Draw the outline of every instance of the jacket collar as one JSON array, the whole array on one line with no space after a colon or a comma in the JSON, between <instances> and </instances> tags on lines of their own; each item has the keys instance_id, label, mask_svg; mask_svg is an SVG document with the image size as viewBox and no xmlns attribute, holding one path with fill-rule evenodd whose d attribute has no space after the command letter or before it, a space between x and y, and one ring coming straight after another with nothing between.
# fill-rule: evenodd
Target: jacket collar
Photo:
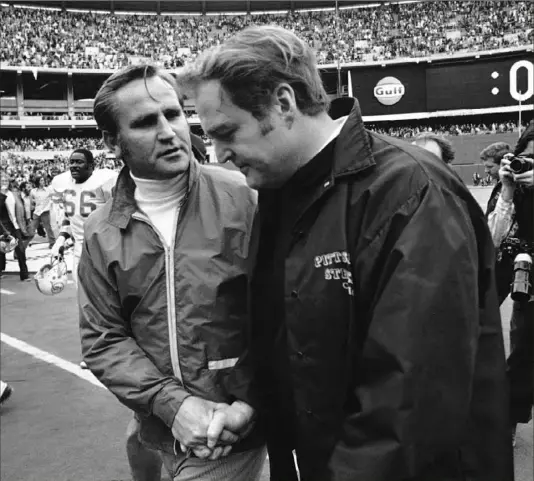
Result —
<instances>
[{"instance_id":1,"label":"jacket collar","mask_svg":"<svg viewBox=\"0 0 534 481\"><path fill-rule=\"evenodd\" d=\"M108 222L118 228L122 229L126 228L132 216L138 209L134 196L136 185L130 175L130 171L128 167L124 166L119 174L114 190L112 203L110 211L108 215ZM188 191L189 193L196 182L200 174L200 166L197 160L192 155L189 167Z\"/></svg>"},{"instance_id":2,"label":"jacket collar","mask_svg":"<svg viewBox=\"0 0 534 481\"><path fill-rule=\"evenodd\" d=\"M343 127L336 141L334 153L334 161L332 173L334 178L356 173L369 167L375 165L368 134L364 127L359 104L355 98L346 97L336 99L332 102L329 113L334 120L348 114L348 118Z\"/></svg>"}]
</instances>

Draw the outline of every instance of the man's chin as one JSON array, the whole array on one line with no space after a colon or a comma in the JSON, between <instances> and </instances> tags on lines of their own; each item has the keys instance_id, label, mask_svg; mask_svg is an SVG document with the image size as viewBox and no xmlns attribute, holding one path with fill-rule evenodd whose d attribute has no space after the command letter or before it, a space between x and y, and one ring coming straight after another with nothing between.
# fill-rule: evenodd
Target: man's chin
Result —
<instances>
[{"instance_id":1,"label":"man's chin","mask_svg":"<svg viewBox=\"0 0 534 481\"><path fill-rule=\"evenodd\" d=\"M264 182L260 175L254 170L249 168L244 168L246 169L241 169L241 173L244 175L248 186L253 189L260 189L266 187Z\"/></svg>"}]
</instances>

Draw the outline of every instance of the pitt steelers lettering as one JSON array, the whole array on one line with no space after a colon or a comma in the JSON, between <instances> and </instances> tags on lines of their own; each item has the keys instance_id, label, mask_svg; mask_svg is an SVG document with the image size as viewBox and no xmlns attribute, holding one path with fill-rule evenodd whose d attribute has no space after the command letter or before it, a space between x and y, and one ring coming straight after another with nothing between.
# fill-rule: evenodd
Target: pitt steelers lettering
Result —
<instances>
[{"instance_id":1,"label":"pitt steelers lettering","mask_svg":"<svg viewBox=\"0 0 534 481\"><path fill-rule=\"evenodd\" d=\"M324 268L324 274L325 280L331 281L332 280L337 281L335 280L341 281L342 287L347 291L350 296L354 296L352 273L350 269L351 264L350 261L350 257L348 253L344 251L341 252L337 251L321 255L315 257L314 264L316 269ZM340 264L348 266L350 268L338 267L327 267Z\"/></svg>"}]
</instances>

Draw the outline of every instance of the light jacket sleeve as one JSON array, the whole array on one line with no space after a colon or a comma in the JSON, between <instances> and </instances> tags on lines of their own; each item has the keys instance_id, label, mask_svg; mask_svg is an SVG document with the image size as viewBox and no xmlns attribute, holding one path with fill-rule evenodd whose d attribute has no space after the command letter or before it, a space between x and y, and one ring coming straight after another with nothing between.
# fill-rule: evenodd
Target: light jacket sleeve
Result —
<instances>
[{"instance_id":1,"label":"light jacket sleeve","mask_svg":"<svg viewBox=\"0 0 534 481\"><path fill-rule=\"evenodd\" d=\"M360 409L347 415L337 444L330 461L333 481L365 480L386 481L425 479L424 471L439 455L458 445L468 419L479 331L479 281L476 238L474 228L462 200L430 183L402 204L369 241L368 246L354 258L355 279L364 298L372 299L365 311L367 329L357 367L358 379L353 379L352 395ZM362 311L355 313L361 322Z\"/></svg>"},{"instance_id":2,"label":"light jacket sleeve","mask_svg":"<svg viewBox=\"0 0 534 481\"><path fill-rule=\"evenodd\" d=\"M513 201L505 201L500 194L495 207L495 208L488 216L488 225L492 236L493 242L495 247L499 247L510 230L513 221L514 207Z\"/></svg>"},{"instance_id":3,"label":"light jacket sleeve","mask_svg":"<svg viewBox=\"0 0 534 481\"><path fill-rule=\"evenodd\" d=\"M12 192L8 191L6 197L5 204L7 209L8 215L15 229L19 229L20 227L17 221L15 199L14 195Z\"/></svg>"},{"instance_id":4,"label":"light jacket sleeve","mask_svg":"<svg viewBox=\"0 0 534 481\"><path fill-rule=\"evenodd\" d=\"M78 297L80 314L79 318L83 358L94 375L125 405L135 411L146 415L153 414L159 417L168 427L172 427L173 420L184 399L190 395L175 377L163 375L136 342L132 334L128 319L124 318L119 297L112 276L108 271L100 247L93 238L89 243L86 237L78 269L79 283Z\"/></svg>"}]
</instances>

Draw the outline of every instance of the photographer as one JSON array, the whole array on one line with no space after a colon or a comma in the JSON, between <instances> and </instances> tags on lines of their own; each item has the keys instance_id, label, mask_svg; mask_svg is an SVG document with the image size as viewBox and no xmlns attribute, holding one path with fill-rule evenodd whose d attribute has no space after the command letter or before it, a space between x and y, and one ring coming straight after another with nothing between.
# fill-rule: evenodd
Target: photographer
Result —
<instances>
[{"instance_id":1,"label":"photographer","mask_svg":"<svg viewBox=\"0 0 534 481\"><path fill-rule=\"evenodd\" d=\"M533 399L533 390L532 367L534 362L533 355L533 329L534 307L532 292L533 269L531 263L520 265L516 257L519 254L534 256L534 122L531 122L519 140L513 154L507 154L502 158L499 171L501 188L495 190L488 204L488 222L495 246L498 247L496 273L498 286L507 286L498 293L501 303L511 291L514 300L511 323L510 342L511 351L507 361L511 393L511 420L514 434L516 423L529 423ZM515 278L519 271L522 266L523 275L530 278L530 285L524 284L525 292L518 296Z\"/></svg>"}]
</instances>

